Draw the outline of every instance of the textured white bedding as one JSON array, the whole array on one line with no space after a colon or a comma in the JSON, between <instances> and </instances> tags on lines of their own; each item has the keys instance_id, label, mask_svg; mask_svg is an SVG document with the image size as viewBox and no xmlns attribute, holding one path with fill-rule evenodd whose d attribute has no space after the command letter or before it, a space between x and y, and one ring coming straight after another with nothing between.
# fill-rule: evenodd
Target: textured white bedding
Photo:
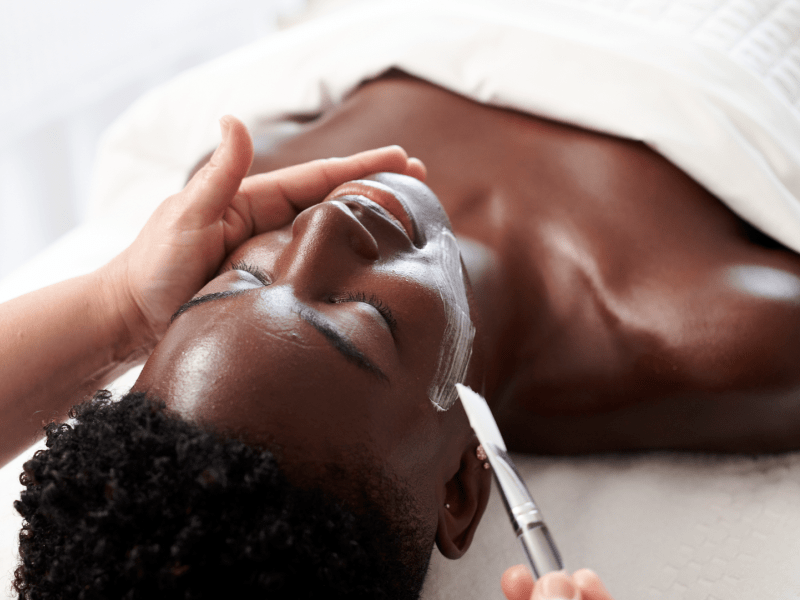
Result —
<instances>
[{"instance_id":1,"label":"textured white bedding","mask_svg":"<svg viewBox=\"0 0 800 600\"><path fill-rule=\"evenodd\" d=\"M528 2L505 0L503 11L461 1L454 10L446 3L371 3L368 8L334 15L258 43L195 70L143 98L107 132L99 159L92 205L94 219L0 283L0 300L96 267L128 244L155 205L180 187L190 166L218 140L217 117L235 113L257 131L272 117L286 112L313 110L324 101L337 101L360 81L394 65L479 100L519 109L644 141L684 169L745 218L797 251L800 243L800 0L663 0ZM587 566L599 571L618 600L652 598L743 599L800 597L800 454L752 458L662 454L573 459L520 457L519 464L571 569ZM499 578L504 568L522 559L496 494L470 553L461 561L449 562L435 554L425 598L500 599ZM0 576L10 572L13 549L10 531L19 524L9 510L6 519L0 513ZM8 508L19 464L0 470L0 505Z\"/></svg>"}]
</instances>

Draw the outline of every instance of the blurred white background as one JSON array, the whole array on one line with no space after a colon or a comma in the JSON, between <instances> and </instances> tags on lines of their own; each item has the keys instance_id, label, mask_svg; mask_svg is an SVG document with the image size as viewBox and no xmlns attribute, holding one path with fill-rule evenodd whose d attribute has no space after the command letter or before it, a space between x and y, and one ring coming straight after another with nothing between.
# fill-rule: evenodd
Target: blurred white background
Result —
<instances>
[{"instance_id":1,"label":"blurred white background","mask_svg":"<svg viewBox=\"0 0 800 600\"><path fill-rule=\"evenodd\" d=\"M299 16L306 0L68 0L30 0L23 2L1 0L0 39L0 278L84 219L96 146L101 132L142 93L176 74L272 32Z\"/></svg>"}]
</instances>

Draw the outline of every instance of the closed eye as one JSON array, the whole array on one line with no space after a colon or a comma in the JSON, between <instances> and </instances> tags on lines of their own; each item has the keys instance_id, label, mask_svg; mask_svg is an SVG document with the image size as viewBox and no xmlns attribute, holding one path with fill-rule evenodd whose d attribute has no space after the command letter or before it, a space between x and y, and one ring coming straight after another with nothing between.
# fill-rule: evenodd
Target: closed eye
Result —
<instances>
[{"instance_id":1,"label":"closed eye","mask_svg":"<svg viewBox=\"0 0 800 600\"><path fill-rule=\"evenodd\" d=\"M360 302L368 304L374 307L385 320L394 338L397 330L397 322L392 313L390 307L374 294L367 295L365 292L349 292L341 296L332 297L331 301L335 303L350 302ZM230 270L239 270L249 273L266 286L271 284L271 279L261 268L243 261L238 261L230 265Z\"/></svg>"},{"instance_id":2,"label":"closed eye","mask_svg":"<svg viewBox=\"0 0 800 600\"><path fill-rule=\"evenodd\" d=\"M368 304L372 306L379 312L386 322L390 330L394 338L397 330L397 322L392 313L391 309L383 301L373 294L368 295L363 292L349 292L344 295L332 298L331 301L335 303L348 302L360 302Z\"/></svg>"},{"instance_id":3,"label":"closed eye","mask_svg":"<svg viewBox=\"0 0 800 600\"><path fill-rule=\"evenodd\" d=\"M256 266L242 261L237 261L231 265L230 270L240 270L251 274L265 286L271 284L270 278L263 270Z\"/></svg>"}]
</instances>

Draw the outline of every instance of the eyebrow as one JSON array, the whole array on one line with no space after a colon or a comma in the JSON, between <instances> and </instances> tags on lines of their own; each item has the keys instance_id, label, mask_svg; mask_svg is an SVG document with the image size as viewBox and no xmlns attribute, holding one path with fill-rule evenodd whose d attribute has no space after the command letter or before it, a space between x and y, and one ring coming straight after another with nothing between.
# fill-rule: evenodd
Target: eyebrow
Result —
<instances>
[{"instance_id":1,"label":"eyebrow","mask_svg":"<svg viewBox=\"0 0 800 600\"><path fill-rule=\"evenodd\" d=\"M388 383L389 379L383 371L376 365L327 319L309 308L301 305L295 312L305 322L312 326L325 337L334 348L348 360L372 375ZM239 295L247 291L243 289L211 293L194 298L181 306L171 317L170 324L178 317L193 307L215 300Z\"/></svg>"},{"instance_id":2,"label":"eyebrow","mask_svg":"<svg viewBox=\"0 0 800 600\"><path fill-rule=\"evenodd\" d=\"M301 319L313 327L318 331L330 342L332 346L346 358L364 370L384 381L388 383L389 379L381 369L373 363L344 335L329 321L316 312L302 305L296 312Z\"/></svg>"},{"instance_id":3,"label":"eyebrow","mask_svg":"<svg viewBox=\"0 0 800 600\"><path fill-rule=\"evenodd\" d=\"M238 295L248 290L230 290L222 292L216 292L193 298L178 308L178 310L174 313L170 319L170 325L174 322L176 318L192 308L210 301Z\"/></svg>"}]
</instances>

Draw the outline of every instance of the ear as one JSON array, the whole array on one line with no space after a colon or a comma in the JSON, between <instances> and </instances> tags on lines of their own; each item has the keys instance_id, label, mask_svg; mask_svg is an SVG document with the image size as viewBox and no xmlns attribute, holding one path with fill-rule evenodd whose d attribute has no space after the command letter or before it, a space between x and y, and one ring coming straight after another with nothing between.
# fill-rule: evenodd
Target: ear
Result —
<instances>
[{"instance_id":1,"label":"ear","mask_svg":"<svg viewBox=\"0 0 800 600\"><path fill-rule=\"evenodd\" d=\"M439 508L436 544L441 553L449 559L458 559L466 552L472 541L474 534L487 505L491 487L491 470L483 467L485 462L476 457L477 441L468 446L462 453L459 470L445 485L445 501Z\"/></svg>"}]
</instances>

